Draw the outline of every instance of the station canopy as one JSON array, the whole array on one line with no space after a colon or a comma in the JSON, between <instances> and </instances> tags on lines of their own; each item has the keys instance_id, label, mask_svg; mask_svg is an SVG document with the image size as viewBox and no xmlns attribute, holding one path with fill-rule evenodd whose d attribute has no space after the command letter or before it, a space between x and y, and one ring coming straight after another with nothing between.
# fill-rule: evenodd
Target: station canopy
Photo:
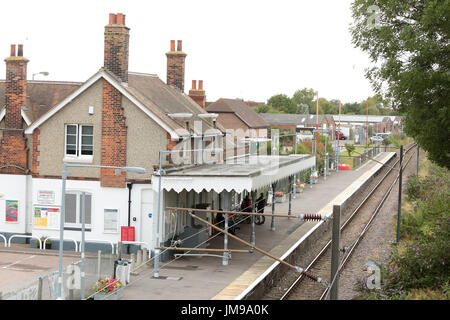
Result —
<instances>
[{"instance_id":1,"label":"station canopy","mask_svg":"<svg viewBox=\"0 0 450 320\"><path fill-rule=\"evenodd\" d=\"M315 156L303 154L299 155L277 156L278 155L257 156L249 156L228 160L223 163L196 165L188 168L170 169L162 176L161 185L164 190L168 191L173 190L178 193L184 190L189 191L193 190L198 193L204 190L209 191L213 190L217 193L224 191L234 191L240 193L245 190L249 192L261 188L315 166ZM154 175L155 180L159 177Z\"/></svg>"}]
</instances>

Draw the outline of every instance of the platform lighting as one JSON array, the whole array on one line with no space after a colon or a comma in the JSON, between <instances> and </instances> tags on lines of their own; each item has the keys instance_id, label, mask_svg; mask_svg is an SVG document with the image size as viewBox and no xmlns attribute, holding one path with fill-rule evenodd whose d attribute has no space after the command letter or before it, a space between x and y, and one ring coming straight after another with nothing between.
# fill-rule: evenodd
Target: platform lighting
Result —
<instances>
[{"instance_id":1,"label":"platform lighting","mask_svg":"<svg viewBox=\"0 0 450 320\"><path fill-rule=\"evenodd\" d=\"M32 76L32 80L33 80L35 79L35 75L41 75L48 76L49 74L49 72L43 71L42 72L34 73Z\"/></svg>"}]
</instances>

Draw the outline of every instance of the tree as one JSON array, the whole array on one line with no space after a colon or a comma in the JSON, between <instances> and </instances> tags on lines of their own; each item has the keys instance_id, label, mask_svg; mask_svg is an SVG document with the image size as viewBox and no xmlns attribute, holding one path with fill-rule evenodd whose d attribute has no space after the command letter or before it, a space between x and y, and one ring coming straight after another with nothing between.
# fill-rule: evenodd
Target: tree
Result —
<instances>
[{"instance_id":1,"label":"tree","mask_svg":"<svg viewBox=\"0 0 450 320\"><path fill-rule=\"evenodd\" d=\"M271 109L272 108L268 105L266 104L262 104L260 105L254 110L258 113L270 113Z\"/></svg>"},{"instance_id":2,"label":"tree","mask_svg":"<svg viewBox=\"0 0 450 320\"><path fill-rule=\"evenodd\" d=\"M297 106L297 113L300 114L309 114L310 109L315 107L315 92L313 89L303 88L305 89L295 91L294 96L293 94L292 100Z\"/></svg>"},{"instance_id":3,"label":"tree","mask_svg":"<svg viewBox=\"0 0 450 320\"><path fill-rule=\"evenodd\" d=\"M374 65L366 73L376 92L389 101L393 108L405 115L404 124L404 131L416 140L422 148L426 150L430 159L439 165L450 168L450 131L447 126L450 122L449 101L450 74L449 70L450 60L449 35L450 0L385 0L381 1L369 0L355 0L352 5L352 14L354 21L351 27L352 39L353 44L368 53Z\"/></svg>"},{"instance_id":4,"label":"tree","mask_svg":"<svg viewBox=\"0 0 450 320\"><path fill-rule=\"evenodd\" d=\"M341 113L344 114L355 114L359 113L360 109L360 104L357 102L353 102L355 103L345 103L342 108Z\"/></svg>"},{"instance_id":5,"label":"tree","mask_svg":"<svg viewBox=\"0 0 450 320\"><path fill-rule=\"evenodd\" d=\"M288 113L295 114L297 111L297 107L293 101L287 95L283 94L279 94L273 96L269 99L267 104L273 107L273 109L277 110L283 113Z\"/></svg>"},{"instance_id":6,"label":"tree","mask_svg":"<svg viewBox=\"0 0 450 320\"><path fill-rule=\"evenodd\" d=\"M357 148L352 144L345 143L345 147L348 153L348 156L351 157L352 152Z\"/></svg>"}]
</instances>

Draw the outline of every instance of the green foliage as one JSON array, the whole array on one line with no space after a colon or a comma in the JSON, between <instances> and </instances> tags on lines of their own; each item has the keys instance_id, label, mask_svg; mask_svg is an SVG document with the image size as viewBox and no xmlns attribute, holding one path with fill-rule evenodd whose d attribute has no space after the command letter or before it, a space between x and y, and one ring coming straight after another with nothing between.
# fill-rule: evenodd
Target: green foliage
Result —
<instances>
[{"instance_id":1,"label":"green foliage","mask_svg":"<svg viewBox=\"0 0 450 320\"><path fill-rule=\"evenodd\" d=\"M394 133L385 139L387 144L392 144L396 147L400 147L402 145L406 145L412 140L403 133Z\"/></svg>"},{"instance_id":2,"label":"green foliage","mask_svg":"<svg viewBox=\"0 0 450 320\"><path fill-rule=\"evenodd\" d=\"M402 243L392 249L390 262L381 268L383 282L381 290L369 290L364 287L364 281L358 281L357 286L363 293L363 297L369 299L450 299L450 293L450 199L450 172L445 168L433 166L430 175L423 178L413 177L409 179L407 189L407 199L415 204L416 209L402 213L401 230L402 240L409 239L406 244Z\"/></svg>"},{"instance_id":3,"label":"green foliage","mask_svg":"<svg viewBox=\"0 0 450 320\"><path fill-rule=\"evenodd\" d=\"M376 91L392 104L395 110L405 114L404 127L405 132L421 145L427 152L430 159L440 165L450 168L450 131L448 127L450 120L449 104L450 68L449 32L450 0L405 0L401 1L393 0L378 1L374 0L355 0L352 5L352 14L354 22L351 28L353 44L369 54L374 66L365 73ZM377 10L376 14L378 19L374 19L373 11L369 10L369 6L376 6Z\"/></svg>"},{"instance_id":4,"label":"green foliage","mask_svg":"<svg viewBox=\"0 0 450 320\"><path fill-rule=\"evenodd\" d=\"M297 113L297 107L293 101L287 95L283 94L279 94L274 96L273 96L269 99L267 104L271 106L274 110L280 111L284 113L289 113L293 114Z\"/></svg>"},{"instance_id":5,"label":"green foliage","mask_svg":"<svg viewBox=\"0 0 450 320\"><path fill-rule=\"evenodd\" d=\"M351 144L345 143L345 147L348 153L348 156L351 157L352 152L354 152L356 148L353 144Z\"/></svg>"},{"instance_id":6,"label":"green foliage","mask_svg":"<svg viewBox=\"0 0 450 320\"><path fill-rule=\"evenodd\" d=\"M266 104L262 104L260 105L254 109L257 113L273 113L270 111L276 111L272 109L271 106L270 106Z\"/></svg>"},{"instance_id":7,"label":"green foliage","mask_svg":"<svg viewBox=\"0 0 450 320\"><path fill-rule=\"evenodd\" d=\"M342 106L341 113L346 114L359 114L360 112L360 104L356 102L352 103L346 103Z\"/></svg>"},{"instance_id":8,"label":"green foliage","mask_svg":"<svg viewBox=\"0 0 450 320\"><path fill-rule=\"evenodd\" d=\"M315 97L316 99L315 91L312 89L303 88L305 89L295 91L295 92L292 98L293 103L297 106L297 112L295 113L302 114L309 114L309 111L315 108Z\"/></svg>"},{"instance_id":9,"label":"green foliage","mask_svg":"<svg viewBox=\"0 0 450 320\"><path fill-rule=\"evenodd\" d=\"M278 94L273 96L268 99L267 104L263 104L254 109L257 113L277 113L300 114L316 114L316 92L311 88L304 88L300 90L296 90L291 98L285 94ZM387 102L383 100L378 94L373 97L370 97L360 103L347 103L342 106L341 113L344 114L366 114L366 102L369 103L369 114L378 115L391 115L394 113L392 109L387 106ZM323 97L319 97L318 106L318 114L338 114L340 102L338 99L333 99L329 101Z\"/></svg>"},{"instance_id":10,"label":"green foliage","mask_svg":"<svg viewBox=\"0 0 450 320\"><path fill-rule=\"evenodd\" d=\"M354 140L354 132L353 128L350 128L349 136L351 136L349 138L350 140Z\"/></svg>"}]
</instances>

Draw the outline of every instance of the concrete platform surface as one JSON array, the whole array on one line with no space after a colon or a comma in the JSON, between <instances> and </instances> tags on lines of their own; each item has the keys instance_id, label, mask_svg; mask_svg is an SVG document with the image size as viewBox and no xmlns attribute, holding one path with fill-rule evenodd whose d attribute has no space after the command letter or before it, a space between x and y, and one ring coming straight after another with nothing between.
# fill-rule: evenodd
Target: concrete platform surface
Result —
<instances>
[{"instance_id":1,"label":"concrete platform surface","mask_svg":"<svg viewBox=\"0 0 450 320\"><path fill-rule=\"evenodd\" d=\"M232 299L247 288L248 284L252 282L275 261L256 251L252 253L233 253L228 266L222 266L222 258L213 255L207 256L186 256L166 262L160 262L160 279L153 278L153 264L138 275L131 277L131 283L124 288L122 300L199 300L220 299ZM326 207L332 206L332 201L345 197L345 193L352 189L354 181L356 185L362 180L367 179L379 164L373 161L369 161L356 171L347 171L333 172L327 177L326 181L320 176L318 183L311 188L307 185L302 193L297 195L292 201L292 214L309 213L318 213ZM266 251L270 251L275 248L275 253L279 258L290 247L288 241L285 246L283 241L301 227L303 222L295 218L275 218L275 230L271 231L271 218L266 218L265 224L256 227L256 246ZM250 238L250 224L242 224L236 235L249 242ZM223 248L223 235L220 234L209 242L208 248ZM275 213L288 214L288 201L275 204ZM249 249L245 245L229 237L228 249ZM388 153L382 153L377 156L378 160L382 161L388 158ZM301 228L306 230L315 224L308 222ZM271 207L266 207L265 213L271 213Z\"/></svg>"}]
</instances>

